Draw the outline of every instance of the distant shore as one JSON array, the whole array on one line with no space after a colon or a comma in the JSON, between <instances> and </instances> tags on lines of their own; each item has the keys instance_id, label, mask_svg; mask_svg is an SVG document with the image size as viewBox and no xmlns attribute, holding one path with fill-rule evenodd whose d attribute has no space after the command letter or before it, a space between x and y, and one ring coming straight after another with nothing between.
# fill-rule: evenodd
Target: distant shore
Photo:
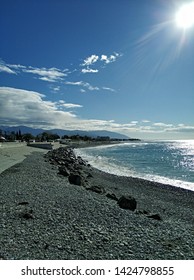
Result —
<instances>
[{"instance_id":1,"label":"distant shore","mask_svg":"<svg viewBox=\"0 0 194 280\"><path fill-rule=\"evenodd\" d=\"M27 156L24 161L11 167L0 174L0 197L1 205L0 222L2 226L0 242L0 258L5 259L194 259L194 192L141 179L117 176L102 172L90 166L80 158L75 158L71 149L67 148L66 152L62 148L46 155L39 150ZM136 209L132 210L122 208L118 202L122 196L131 196L137 201ZM70 180L69 176L75 180Z\"/></svg>"},{"instance_id":2,"label":"distant shore","mask_svg":"<svg viewBox=\"0 0 194 280\"><path fill-rule=\"evenodd\" d=\"M0 173L14 165L21 162L29 155L33 152L37 152L36 151L45 153L46 151L44 150L32 147L28 147L26 143L24 142L3 142L5 143L0 143Z\"/></svg>"}]
</instances>

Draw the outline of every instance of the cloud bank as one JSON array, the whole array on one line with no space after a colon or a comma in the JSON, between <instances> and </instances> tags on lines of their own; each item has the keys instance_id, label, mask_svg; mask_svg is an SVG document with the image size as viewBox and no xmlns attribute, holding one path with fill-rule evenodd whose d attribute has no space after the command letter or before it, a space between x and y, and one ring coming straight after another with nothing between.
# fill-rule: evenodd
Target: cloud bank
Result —
<instances>
[{"instance_id":1,"label":"cloud bank","mask_svg":"<svg viewBox=\"0 0 194 280\"><path fill-rule=\"evenodd\" d=\"M38 92L8 87L0 87L0 125L24 125L32 127L47 129L57 128L64 129L69 129L71 130L76 129L91 130L108 130L123 133L132 137L142 136L146 134L149 135L161 138L162 133L172 136L178 133L184 135L194 133L194 126L182 124L175 125L162 123L153 123L147 120L137 121L136 120L123 124L118 123L113 120L84 119L80 119L76 113L71 111L83 108L82 104L67 103L63 100L59 100L54 102L45 100L45 95ZM75 82L79 84L83 82Z\"/></svg>"}]
</instances>

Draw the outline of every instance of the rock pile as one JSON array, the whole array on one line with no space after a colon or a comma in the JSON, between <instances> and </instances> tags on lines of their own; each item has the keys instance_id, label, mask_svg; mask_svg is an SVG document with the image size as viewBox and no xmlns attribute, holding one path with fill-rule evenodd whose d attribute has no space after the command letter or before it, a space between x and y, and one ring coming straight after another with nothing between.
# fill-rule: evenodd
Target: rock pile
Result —
<instances>
[{"instance_id":1,"label":"rock pile","mask_svg":"<svg viewBox=\"0 0 194 280\"><path fill-rule=\"evenodd\" d=\"M61 147L54 150L49 151L45 156L45 157L50 163L58 168L58 174L67 178L70 184L84 187L87 190L101 195L105 195L108 198L116 201L118 206L123 209L133 211L138 214L142 214L149 218L155 219L156 220L161 221L162 219L159 214L151 214L144 210L142 211L137 210L137 201L133 196L124 194L119 198L113 193L106 189L102 186L96 185L91 185L90 179L93 178L92 172L92 168L88 162L84 160L79 156L76 156L72 148L66 147Z\"/></svg>"},{"instance_id":2,"label":"rock pile","mask_svg":"<svg viewBox=\"0 0 194 280\"><path fill-rule=\"evenodd\" d=\"M45 156L49 161L52 165L54 165L58 167L58 174L67 177L70 184L72 184L86 187L87 185L87 179L90 175L91 174L87 173L86 168L84 171L84 167L88 166L89 169L89 164L80 157L76 157L76 156L71 148L65 148L61 147L61 148L54 150L48 152Z\"/></svg>"}]
</instances>

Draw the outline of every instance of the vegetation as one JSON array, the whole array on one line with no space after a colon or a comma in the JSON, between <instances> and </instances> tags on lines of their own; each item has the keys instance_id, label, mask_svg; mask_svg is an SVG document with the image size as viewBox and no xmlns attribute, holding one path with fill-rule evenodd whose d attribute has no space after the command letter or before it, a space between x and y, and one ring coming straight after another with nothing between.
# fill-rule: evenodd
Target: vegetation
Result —
<instances>
[{"instance_id":1,"label":"vegetation","mask_svg":"<svg viewBox=\"0 0 194 280\"><path fill-rule=\"evenodd\" d=\"M127 139L113 139L108 136L102 136L92 137L85 135L84 136L78 135L79 134L68 136L70 135L65 135L60 138L61 137L57 134L50 132L45 132L41 133L36 136L35 136L30 133L21 134L23 133L19 130L16 133L15 131L9 132L4 131L0 130L0 137L4 137L5 139L5 141L24 141L28 142L31 140L37 141L38 142L42 142L47 141L47 142L51 141L55 141L59 139L71 141L118 141L139 141L139 139L132 139L132 138L125 140Z\"/></svg>"}]
</instances>

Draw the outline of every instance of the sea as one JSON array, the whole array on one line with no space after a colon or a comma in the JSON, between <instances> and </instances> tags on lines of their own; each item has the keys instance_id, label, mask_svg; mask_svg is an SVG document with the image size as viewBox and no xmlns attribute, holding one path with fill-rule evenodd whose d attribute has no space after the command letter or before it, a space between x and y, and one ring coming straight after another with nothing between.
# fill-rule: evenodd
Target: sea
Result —
<instances>
[{"instance_id":1,"label":"sea","mask_svg":"<svg viewBox=\"0 0 194 280\"><path fill-rule=\"evenodd\" d=\"M146 179L151 181L158 182L165 184L169 184L178 187L194 191L194 140L178 140L174 141L170 140L171 141L151 141L129 142L125 142L117 144L76 149L75 153L89 162L92 166L109 173L119 175Z\"/></svg>"}]
</instances>

